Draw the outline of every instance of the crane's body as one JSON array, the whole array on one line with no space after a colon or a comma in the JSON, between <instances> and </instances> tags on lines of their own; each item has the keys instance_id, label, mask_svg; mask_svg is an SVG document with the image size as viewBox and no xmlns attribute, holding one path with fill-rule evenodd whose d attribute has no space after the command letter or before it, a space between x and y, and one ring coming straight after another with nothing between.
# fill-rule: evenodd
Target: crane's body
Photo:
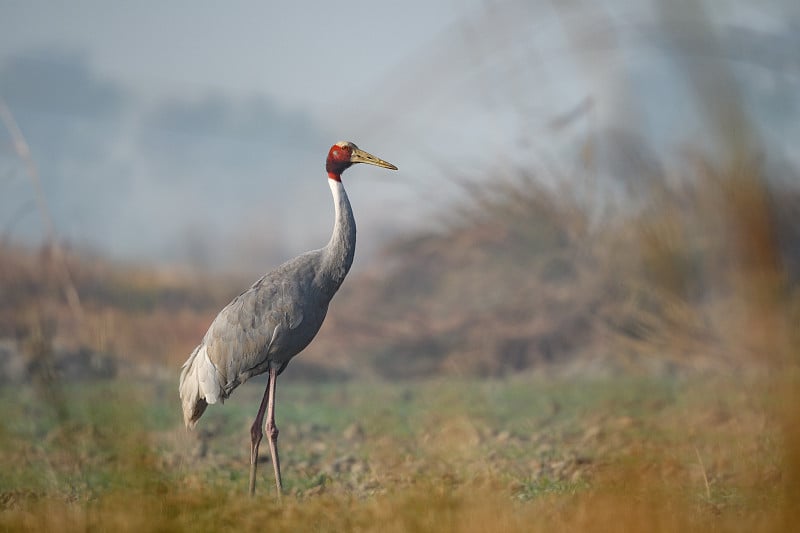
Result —
<instances>
[{"instance_id":1,"label":"crane's body","mask_svg":"<svg viewBox=\"0 0 800 533\"><path fill-rule=\"evenodd\" d=\"M181 383L181 396L183 400L185 421L188 426L194 426L207 405L227 398L235 388L253 376L259 375L274 367L281 372L292 358L305 348L317 334L326 316L329 303L343 281L352 264L355 249L356 229L348 199L340 182L329 180L336 202L336 222L331 240L325 248L307 252L286 262L263 276L248 289L238 296L219 313L209 328L203 340L183 367ZM196 380L188 379L196 375Z\"/></svg>"},{"instance_id":2,"label":"crane's body","mask_svg":"<svg viewBox=\"0 0 800 533\"><path fill-rule=\"evenodd\" d=\"M275 380L292 358L299 353L313 340L323 323L331 300L343 282L353 262L356 239L356 227L349 200L341 182L341 173L352 164L362 162L392 169L397 167L358 149L353 143L339 142L330 149L326 166L335 209L335 219L332 237L325 247L305 253L284 263L263 276L222 310L211 324L201 343L192 353L182 368L179 388L185 422L188 428L194 427L208 405L223 401L241 384L251 377L268 372L270 377L261 406L251 431L251 463L250 494L254 492L258 445L261 439L261 422L267 409L267 426L278 494L282 491L277 450L277 429L274 424L274 404Z\"/></svg>"}]
</instances>

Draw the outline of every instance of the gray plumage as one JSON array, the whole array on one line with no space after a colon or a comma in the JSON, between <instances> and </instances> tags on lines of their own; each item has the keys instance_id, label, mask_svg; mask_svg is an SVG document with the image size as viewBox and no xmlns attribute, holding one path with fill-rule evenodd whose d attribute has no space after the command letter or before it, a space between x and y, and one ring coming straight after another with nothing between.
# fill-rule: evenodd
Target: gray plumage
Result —
<instances>
[{"instance_id":1,"label":"gray plumage","mask_svg":"<svg viewBox=\"0 0 800 533\"><path fill-rule=\"evenodd\" d=\"M181 377L181 394L184 404L184 416L186 425L193 427L207 406L206 398L191 394L191 389L184 396L184 385L190 385L186 379L192 372L197 354L204 348L214 368L220 388L219 400L224 401L236 387L252 377L266 372L271 365L281 372L292 358L304 349L313 339L323 324L330 301L341 285L353 262L356 240L356 227L348 197L339 182L332 186L339 189L340 193L334 192L336 202L336 216L332 238L324 248L307 252L286 262L263 276L248 289L235 298L219 313L209 328L202 342L183 366Z\"/></svg>"},{"instance_id":2,"label":"gray plumage","mask_svg":"<svg viewBox=\"0 0 800 533\"><path fill-rule=\"evenodd\" d=\"M348 198L340 179L341 173L355 163L366 163L397 170L395 166L359 149L353 143L339 142L331 147L326 164L335 210L335 220L331 239L325 247L305 253L284 263L263 276L248 289L235 298L217 315L201 342L186 361L181 370L179 389L186 427L193 428L209 404L224 401L238 386L254 376L268 372L269 378L266 391L251 431L251 455L250 494L254 493L258 448L262 435L261 424L266 411L267 415L266 425L279 497L281 492L281 480L277 449L278 430L274 423L275 384L277 376L285 369L291 359L305 348L314 338L323 324L331 300L343 282L353 263L356 239L356 226Z\"/></svg>"}]
</instances>

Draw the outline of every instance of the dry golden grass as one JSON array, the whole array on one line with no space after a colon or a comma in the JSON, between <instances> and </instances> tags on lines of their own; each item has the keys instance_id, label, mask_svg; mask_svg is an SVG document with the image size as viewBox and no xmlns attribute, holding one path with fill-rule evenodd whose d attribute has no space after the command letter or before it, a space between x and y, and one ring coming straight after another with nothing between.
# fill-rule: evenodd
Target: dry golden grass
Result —
<instances>
[{"instance_id":1,"label":"dry golden grass","mask_svg":"<svg viewBox=\"0 0 800 533\"><path fill-rule=\"evenodd\" d=\"M797 518L798 443L797 375L760 375L682 379L616 377L596 380L554 381L526 374L503 380L312 385L287 383L279 392L279 421L287 495L282 506L274 501L268 457L263 456L257 498L246 497L248 426L261 391L259 386L245 386L223 407L208 412L195 435L182 429L172 382L115 382L62 386L53 383L3 390L0 474L0 527L9 530L152 530L479 531L677 531L706 529L730 531L792 531Z\"/></svg>"}]
</instances>

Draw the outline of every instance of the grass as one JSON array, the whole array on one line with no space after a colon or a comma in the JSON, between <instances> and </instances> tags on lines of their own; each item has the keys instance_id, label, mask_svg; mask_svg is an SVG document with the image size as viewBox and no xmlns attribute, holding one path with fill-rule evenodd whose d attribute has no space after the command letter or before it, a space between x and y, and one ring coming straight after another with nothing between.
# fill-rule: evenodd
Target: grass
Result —
<instances>
[{"instance_id":1,"label":"grass","mask_svg":"<svg viewBox=\"0 0 800 533\"><path fill-rule=\"evenodd\" d=\"M733 383L717 379L625 378L554 382L527 375L504 380L443 380L396 383L285 384L278 391L282 460L287 497L282 507L275 503L267 450L262 449L257 499L246 498L249 426L262 391L260 385L244 385L223 407L210 408L193 435L184 431L172 382L107 382L67 385L59 393L67 409L56 410L41 389L28 387L0 389L2 461L0 472L0 527L6 530L162 529L389 530L529 530L533 528L582 529L588 525L643 528L703 527L768 530L777 527L785 502L782 429L769 404L773 401L762 379L752 378Z\"/></svg>"}]
</instances>

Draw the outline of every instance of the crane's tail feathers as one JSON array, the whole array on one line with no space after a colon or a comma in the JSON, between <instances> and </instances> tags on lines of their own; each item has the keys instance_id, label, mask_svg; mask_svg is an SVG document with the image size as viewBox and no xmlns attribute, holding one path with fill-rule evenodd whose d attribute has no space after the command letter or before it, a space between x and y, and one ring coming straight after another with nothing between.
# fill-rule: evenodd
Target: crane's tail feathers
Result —
<instances>
[{"instance_id":1,"label":"crane's tail feathers","mask_svg":"<svg viewBox=\"0 0 800 533\"><path fill-rule=\"evenodd\" d=\"M184 419L187 428L192 429L202 415L209 404L213 404L225 397L216 368L208 356L205 344L201 344L192 353L182 368L179 386L179 391L183 409Z\"/></svg>"}]
</instances>

